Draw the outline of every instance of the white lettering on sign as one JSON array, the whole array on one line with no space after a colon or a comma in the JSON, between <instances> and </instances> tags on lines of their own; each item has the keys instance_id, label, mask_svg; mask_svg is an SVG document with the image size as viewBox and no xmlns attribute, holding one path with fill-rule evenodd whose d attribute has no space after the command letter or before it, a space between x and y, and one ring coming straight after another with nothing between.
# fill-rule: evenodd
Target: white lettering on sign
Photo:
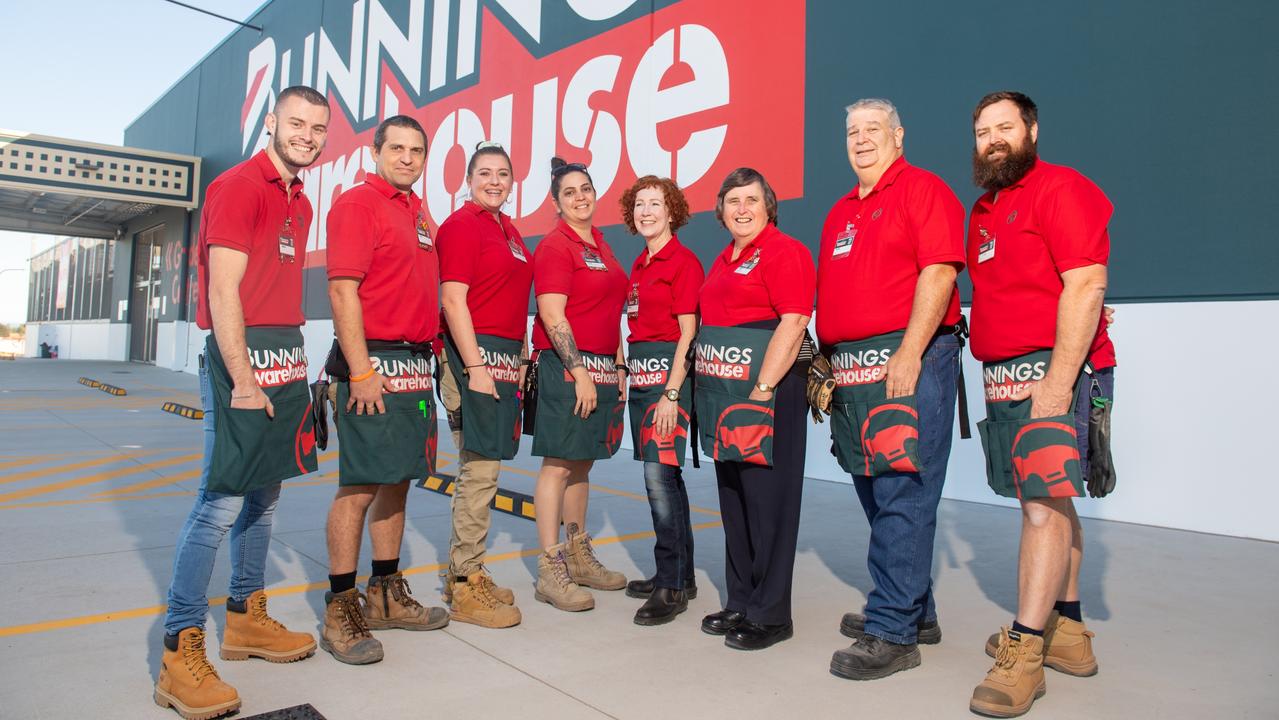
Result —
<instances>
[{"instance_id":1,"label":"white lettering on sign","mask_svg":"<svg viewBox=\"0 0 1279 720\"><path fill-rule=\"evenodd\" d=\"M1047 361L1040 361L1033 363L1018 363L1010 365L997 365L983 369L983 376L986 398L989 402L1008 402L1034 382L1042 380L1046 373Z\"/></svg>"}]
</instances>

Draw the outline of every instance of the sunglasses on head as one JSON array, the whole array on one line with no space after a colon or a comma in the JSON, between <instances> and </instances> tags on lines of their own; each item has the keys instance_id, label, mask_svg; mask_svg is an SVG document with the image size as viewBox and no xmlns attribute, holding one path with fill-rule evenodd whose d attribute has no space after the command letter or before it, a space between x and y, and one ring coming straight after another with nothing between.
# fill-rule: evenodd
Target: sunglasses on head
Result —
<instances>
[{"instance_id":1,"label":"sunglasses on head","mask_svg":"<svg viewBox=\"0 0 1279 720\"><path fill-rule=\"evenodd\" d=\"M504 147L501 143L494 141L486 141L478 142L475 148L476 151L493 148L504 151Z\"/></svg>"},{"instance_id":2,"label":"sunglasses on head","mask_svg":"<svg viewBox=\"0 0 1279 720\"><path fill-rule=\"evenodd\" d=\"M588 168L582 163L568 163L552 170L552 176L558 176L574 171L586 173Z\"/></svg>"}]
</instances>

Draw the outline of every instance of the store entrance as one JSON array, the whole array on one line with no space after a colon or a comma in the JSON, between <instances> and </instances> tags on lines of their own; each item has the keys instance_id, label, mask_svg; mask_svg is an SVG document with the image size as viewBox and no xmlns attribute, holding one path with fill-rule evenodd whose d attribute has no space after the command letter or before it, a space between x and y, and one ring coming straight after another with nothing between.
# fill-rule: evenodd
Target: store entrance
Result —
<instances>
[{"instance_id":1,"label":"store entrance","mask_svg":"<svg viewBox=\"0 0 1279 720\"><path fill-rule=\"evenodd\" d=\"M156 335L161 307L161 268L164 225L160 225L136 234L134 240L129 313L130 323L130 360L151 363L155 362L157 343Z\"/></svg>"}]
</instances>

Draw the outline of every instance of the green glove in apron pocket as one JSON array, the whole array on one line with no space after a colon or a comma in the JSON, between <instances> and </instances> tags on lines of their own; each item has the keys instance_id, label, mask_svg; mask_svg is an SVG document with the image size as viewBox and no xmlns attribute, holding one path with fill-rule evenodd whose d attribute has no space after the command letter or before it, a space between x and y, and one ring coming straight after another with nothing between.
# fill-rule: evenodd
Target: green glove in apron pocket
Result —
<instances>
[{"instance_id":1,"label":"green glove in apron pocket","mask_svg":"<svg viewBox=\"0 0 1279 720\"><path fill-rule=\"evenodd\" d=\"M206 356L215 406L215 441L206 488L212 492L240 495L317 470L314 427L302 337L299 328L247 327L245 333L252 371L274 407L274 418L269 417L264 409L231 409L232 383L212 333L206 340Z\"/></svg>"}]
</instances>

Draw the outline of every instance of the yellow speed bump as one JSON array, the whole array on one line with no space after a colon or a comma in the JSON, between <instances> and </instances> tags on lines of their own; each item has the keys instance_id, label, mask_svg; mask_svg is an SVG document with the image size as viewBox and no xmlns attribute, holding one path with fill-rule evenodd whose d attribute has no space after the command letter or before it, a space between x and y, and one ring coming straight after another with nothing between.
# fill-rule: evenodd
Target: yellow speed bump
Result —
<instances>
[{"instance_id":1,"label":"yellow speed bump","mask_svg":"<svg viewBox=\"0 0 1279 720\"><path fill-rule=\"evenodd\" d=\"M97 388L102 384L98 381L90 378L84 377L80 377L77 381L78 383L86 386L92 388Z\"/></svg>"},{"instance_id":2,"label":"yellow speed bump","mask_svg":"<svg viewBox=\"0 0 1279 720\"><path fill-rule=\"evenodd\" d=\"M533 497L525 494L498 488L490 505L492 509L517 517L530 520L536 520ZM456 480L454 476L441 473L437 473L418 482L418 486L443 495L452 496L454 492Z\"/></svg>"},{"instance_id":3,"label":"yellow speed bump","mask_svg":"<svg viewBox=\"0 0 1279 720\"><path fill-rule=\"evenodd\" d=\"M115 386L103 383L99 383L93 387L95 387L104 392L114 396L123 396L128 393L125 389Z\"/></svg>"},{"instance_id":4,"label":"yellow speed bump","mask_svg":"<svg viewBox=\"0 0 1279 720\"><path fill-rule=\"evenodd\" d=\"M164 402L161 409L166 412L178 415L185 418L199 420L203 419L204 415L204 410L198 409L172 402Z\"/></svg>"}]
</instances>

